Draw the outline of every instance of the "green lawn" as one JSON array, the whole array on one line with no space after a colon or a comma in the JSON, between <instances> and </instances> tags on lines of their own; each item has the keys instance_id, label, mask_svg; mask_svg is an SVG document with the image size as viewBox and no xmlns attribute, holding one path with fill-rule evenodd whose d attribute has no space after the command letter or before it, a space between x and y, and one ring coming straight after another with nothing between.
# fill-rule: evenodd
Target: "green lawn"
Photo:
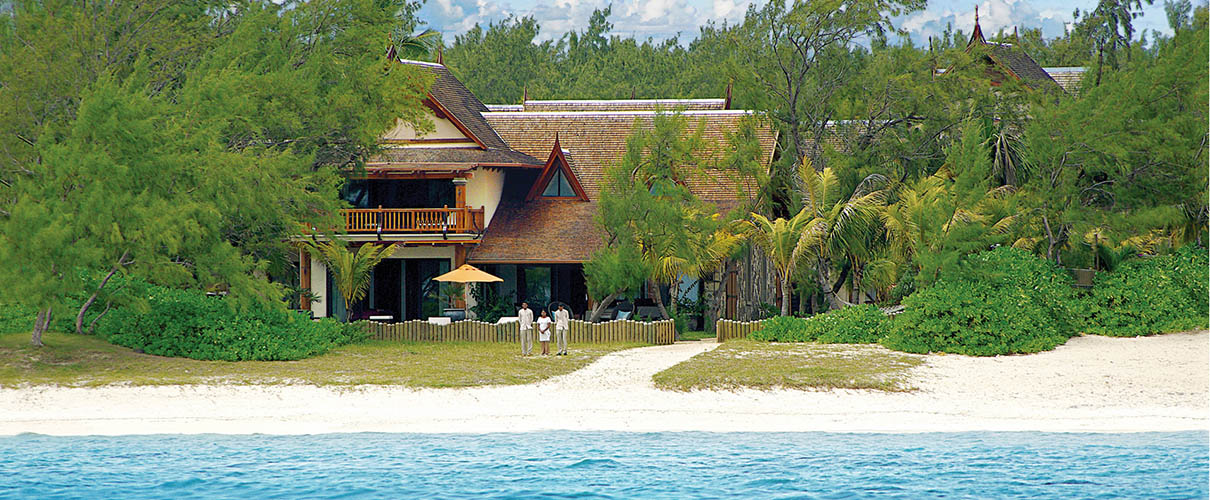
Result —
<instances>
[{"instance_id":1,"label":"green lawn","mask_svg":"<svg viewBox=\"0 0 1210 500\"><path fill-rule=\"evenodd\" d=\"M94 386L107 385L232 384L397 385L415 387L464 387L468 386L525 384L572 372L611 352L640 346L636 344L572 344L570 356L520 357L518 345L489 343L414 343L374 341L338 348L324 355L300 361L254 361L238 362L204 361L139 354L95 337L70 334L47 334L44 348L31 348L28 333L0 335L0 388L26 385Z\"/></svg>"},{"instance_id":2,"label":"green lawn","mask_svg":"<svg viewBox=\"0 0 1210 500\"><path fill-rule=\"evenodd\" d=\"M687 332L681 332L679 335L679 340L688 341L695 341L704 339L709 338L715 338L715 333L703 331L689 331Z\"/></svg>"},{"instance_id":3,"label":"green lawn","mask_svg":"<svg viewBox=\"0 0 1210 500\"><path fill-rule=\"evenodd\" d=\"M871 389L887 391L913 391L908 379L908 370L921 364L923 356L894 352L878 346L841 344L773 343L737 340L727 342L716 349L693 357L653 376L656 386L665 389L685 391L694 389L731 390L742 388L770 389L779 388L808 389Z\"/></svg>"}]
</instances>

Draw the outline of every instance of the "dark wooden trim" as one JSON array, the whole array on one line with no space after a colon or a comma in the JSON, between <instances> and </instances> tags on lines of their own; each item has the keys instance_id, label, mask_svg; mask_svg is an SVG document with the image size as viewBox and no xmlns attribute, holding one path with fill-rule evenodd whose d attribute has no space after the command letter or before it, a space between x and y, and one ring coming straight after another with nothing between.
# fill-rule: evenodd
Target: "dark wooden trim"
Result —
<instances>
[{"instance_id":1,"label":"dark wooden trim","mask_svg":"<svg viewBox=\"0 0 1210 500\"><path fill-rule=\"evenodd\" d=\"M427 94L427 99L440 109L441 112L445 114L445 119L449 120L462 132L468 137L472 139L478 146L484 149L487 149L485 144L462 123L456 116L451 113L430 93Z\"/></svg>"},{"instance_id":2,"label":"dark wooden trim","mask_svg":"<svg viewBox=\"0 0 1210 500\"><path fill-rule=\"evenodd\" d=\"M380 142L387 144L446 144L469 143L474 143L475 141L469 138L464 137L462 138L436 138L426 139L422 138L412 139L382 139Z\"/></svg>"},{"instance_id":3,"label":"dark wooden trim","mask_svg":"<svg viewBox=\"0 0 1210 500\"><path fill-rule=\"evenodd\" d=\"M526 201L532 201L540 197L547 199L576 199L587 202L589 198L571 168L562 150L558 136L556 136L552 151L542 171L526 197ZM576 193L576 197L542 197L541 193L553 177L556 168L562 171L572 189Z\"/></svg>"}]
</instances>

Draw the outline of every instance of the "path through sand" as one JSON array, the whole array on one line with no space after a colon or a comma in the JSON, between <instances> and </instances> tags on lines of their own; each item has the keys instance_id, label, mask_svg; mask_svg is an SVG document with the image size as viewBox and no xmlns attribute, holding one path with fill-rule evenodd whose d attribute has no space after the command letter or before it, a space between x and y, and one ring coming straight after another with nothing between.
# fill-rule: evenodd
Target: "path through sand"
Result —
<instances>
[{"instance_id":1,"label":"path through sand","mask_svg":"<svg viewBox=\"0 0 1210 500\"><path fill-rule=\"evenodd\" d=\"M707 341L635 349L607 355L581 370L536 384L458 389L413 389L394 387L340 389L305 386L188 386L76 389L48 387L0 390L0 435L30 432L53 434L254 433L288 434L367 431L390 432L515 432L559 429L637 431L766 431L941 432L991 430L1084 431L1112 432L1210 430L1210 335L1204 332L1131 339L1080 337L1049 353L988 358L931 355L912 375L918 391L903 394L868 391L699 391L684 393L657 390L651 382L652 374L718 345Z\"/></svg>"}]
</instances>

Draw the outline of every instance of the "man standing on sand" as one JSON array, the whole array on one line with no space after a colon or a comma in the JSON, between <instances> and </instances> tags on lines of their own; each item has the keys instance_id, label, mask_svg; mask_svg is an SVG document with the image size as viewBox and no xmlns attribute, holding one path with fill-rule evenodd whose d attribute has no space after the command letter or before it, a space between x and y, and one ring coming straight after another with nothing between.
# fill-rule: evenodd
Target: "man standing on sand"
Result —
<instances>
[{"instance_id":1,"label":"man standing on sand","mask_svg":"<svg viewBox=\"0 0 1210 500\"><path fill-rule=\"evenodd\" d=\"M570 315L569 311L565 309L564 305L560 304L554 314L554 319L556 326L557 345L558 351L556 355L568 355L568 334Z\"/></svg>"},{"instance_id":2,"label":"man standing on sand","mask_svg":"<svg viewBox=\"0 0 1210 500\"><path fill-rule=\"evenodd\" d=\"M528 306L528 302L522 302L521 308L518 312L520 330L520 339L522 352L523 356L528 356L532 354L533 343L532 332L534 317L533 312Z\"/></svg>"}]
</instances>

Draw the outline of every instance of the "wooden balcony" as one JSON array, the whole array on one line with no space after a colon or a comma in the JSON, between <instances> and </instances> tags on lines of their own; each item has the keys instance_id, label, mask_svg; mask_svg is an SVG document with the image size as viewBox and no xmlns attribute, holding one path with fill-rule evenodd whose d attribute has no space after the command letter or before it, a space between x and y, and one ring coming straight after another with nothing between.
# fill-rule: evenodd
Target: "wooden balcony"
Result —
<instances>
[{"instance_id":1,"label":"wooden balcony","mask_svg":"<svg viewBox=\"0 0 1210 500\"><path fill-rule=\"evenodd\" d=\"M484 210L466 207L458 208L407 209L381 208L374 209L342 209L346 230L350 233L434 233L448 234L453 233L475 233L483 230Z\"/></svg>"}]
</instances>

